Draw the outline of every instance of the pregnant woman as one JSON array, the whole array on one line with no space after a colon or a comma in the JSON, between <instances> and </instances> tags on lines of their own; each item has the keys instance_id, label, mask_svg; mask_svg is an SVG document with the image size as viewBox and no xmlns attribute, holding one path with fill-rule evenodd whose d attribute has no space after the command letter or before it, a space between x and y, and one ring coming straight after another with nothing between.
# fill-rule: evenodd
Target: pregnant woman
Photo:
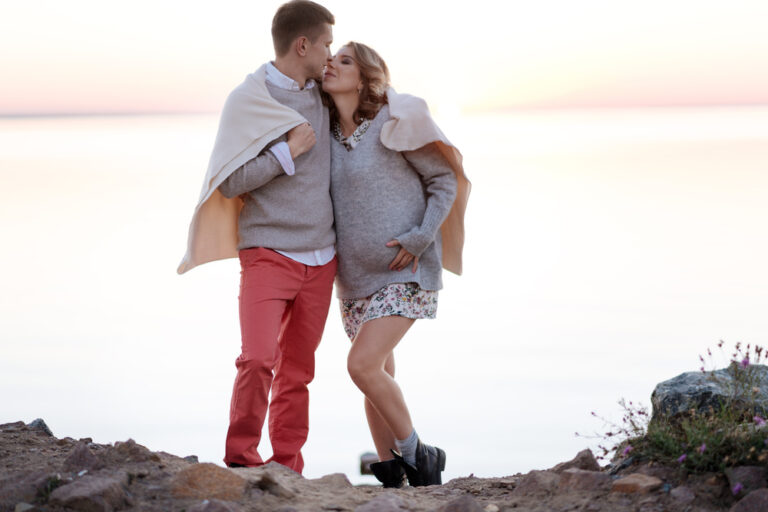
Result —
<instances>
[{"instance_id":1,"label":"pregnant woman","mask_svg":"<svg viewBox=\"0 0 768 512\"><path fill-rule=\"evenodd\" d=\"M422 443L414 428L403 394L394 377L394 350L416 319L435 318L443 264L441 227L449 233L454 272L460 272L463 214L470 186L461 169L460 156L433 123L424 102L412 96L398 95L390 88L387 65L373 49L353 41L342 47L327 65L323 80L331 117L331 192L333 201L339 264L336 281L345 331L353 342L348 357L348 372L365 397L365 412L380 461L370 467L385 487L401 487L406 476L411 486L440 484L447 457L442 449Z\"/></svg>"}]
</instances>

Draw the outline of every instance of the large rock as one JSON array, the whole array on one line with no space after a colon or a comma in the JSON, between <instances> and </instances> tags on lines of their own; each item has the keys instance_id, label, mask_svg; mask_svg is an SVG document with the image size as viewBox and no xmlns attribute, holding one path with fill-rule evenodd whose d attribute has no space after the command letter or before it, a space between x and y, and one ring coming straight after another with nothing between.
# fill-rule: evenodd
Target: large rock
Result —
<instances>
[{"instance_id":1,"label":"large rock","mask_svg":"<svg viewBox=\"0 0 768 512\"><path fill-rule=\"evenodd\" d=\"M170 483L171 493L178 498L211 499L218 499L226 501L237 501L243 498L247 487L247 481L229 470L210 463L190 465L175 475Z\"/></svg>"},{"instance_id":2,"label":"large rock","mask_svg":"<svg viewBox=\"0 0 768 512\"><path fill-rule=\"evenodd\" d=\"M731 507L730 512L765 512L768 508L768 489L760 489L752 492Z\"/></svg>"},{"instance_id":3,"label":"large rock","mask_svg":"<svg viewBox=\"0 0 768 512\"><path fill-rule=\"evenodd\" d=\"M550 470L559 474L568 469L576 468L578 469L590 471L600 471L600 467L591 450L585 449L577 454L571 461L560 463Z\"/></svg>"},{"instance_id":4,"label":"large rock","mask_svg":"<svg viewBox=\"0 0 768 512\"><path fill-rule=\"evenodd\" d=\"M676 420L686 414L692 409L705 414L712 408L716 410L730 397L734 382L729 369L721 369L713 372L688 372L658 384L652 394L651 399L653 410L652 420L663 418ZM748 369L755 373L756 380L755 384L759 391L755 397L757 412L764 416L768 410L768 366L762 365L753 365Z\"/></svg>"},{"instance_id":5,"label":"large rock","mask_svg":"<svg viewBox=\"0 0 768 512\"><path fill-rule=\"evenodd\" d=\"M86 512L109 512L125 508L131 504L124 485L124 479L117 477L97 477L88 475L71 483L58 488L51 493L49 504L55 506Z\"/></svg>"},{"instance_id":6,"label":"large rock","mask_svg":"<svg viewBox=\"0 0 768 512\"><path fill-rule=\"evenodd\" d=\"M725 474L728 479L730 488L733 489L737 484L741 484L743 496L753 491L766 487L766 468L759 466L739 466L725 469Z\"/></svg>"}]
</instances>

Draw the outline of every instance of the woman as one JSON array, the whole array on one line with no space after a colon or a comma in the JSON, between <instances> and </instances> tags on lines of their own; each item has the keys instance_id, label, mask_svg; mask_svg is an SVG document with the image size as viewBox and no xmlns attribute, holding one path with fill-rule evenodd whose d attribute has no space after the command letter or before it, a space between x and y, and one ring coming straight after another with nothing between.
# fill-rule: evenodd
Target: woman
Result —
<instances>
[{"instance_id":1,"label":"woman","mask_svg":"<svg viewBox=\"0 0 768 512\"><path fill-rule=\"evenodd\" d=\"M345 45L327 65L322 87L329 97L331 120L331 192L333 200L339 262L336 282L345 330L353 343L348 358L348 372L365 397L365 412L380 461L371 465L374 474L387 487L401 487L405 475L412 486L440 484L446 458L443 450L421 442L416 434L402 393L394 378L394 349L417 318L435 318L438 291L441 287L441 226L451 210L456 194L457 176L437 144L427 144L412 151L397 151L384 146L382 130L391 119L390 104L396 94L389 88L389 74L386 64L376 52L362 44L352 42Z\"/></svg>"}]
</instances>

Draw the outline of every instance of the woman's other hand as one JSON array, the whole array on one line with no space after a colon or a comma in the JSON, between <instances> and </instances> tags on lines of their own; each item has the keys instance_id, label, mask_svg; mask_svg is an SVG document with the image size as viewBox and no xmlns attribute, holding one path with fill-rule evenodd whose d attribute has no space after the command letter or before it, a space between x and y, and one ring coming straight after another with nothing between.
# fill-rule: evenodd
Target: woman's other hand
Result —
<instances>
[{"instance_id":1,"label":"woman's other hand","mask_svg":"<svg viewBox=\"0 0 768 512\"><path fill-rule=\"evenodd\" d=\"M410 253L405 248L401 247L398 253L389 265L389 269L392 270L401 271L413 261L412 273L415 273L418 267L419 258ZM400 246L400 243L396 240L392 240L385 245L388 247L393 247Z\"/></svg>"},{"instance_id":2,"label":"woman's other hand","mask_svg":"<svg viewBox=\"0 0 768 512\"><path fill-rule=\"evenodd\" d=\"M314 131L309 123L303 123L290 130L287 135L287 143L290 149L291 157L295 160L296 158L310 150L316 144L316 136Z\"/></svg>"}]
</instances>

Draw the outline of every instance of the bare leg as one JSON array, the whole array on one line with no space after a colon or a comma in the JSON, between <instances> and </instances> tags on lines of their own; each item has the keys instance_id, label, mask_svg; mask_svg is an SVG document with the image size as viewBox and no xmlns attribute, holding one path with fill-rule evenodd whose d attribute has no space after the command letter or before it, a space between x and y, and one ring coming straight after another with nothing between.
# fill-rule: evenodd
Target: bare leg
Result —
<instances>
[{"instance_id":1,"label":"bare leg","mask_svg":"<svg viewBox=\"0 0 768 512\"><path fill-rule=\"evenodd\" d=\"M408 409L401 391L394 379L385 369L385 365L396 346L415 320L399 316L389 316L365 322L357 333L348 357L348 371L353 381L364 394L367 400L397 439L405 439L411 434L413 427ZM379 424L375 421L376 433L380 432ZM375 444L377 440L372 428Z\"/></svg>"},{"instance_id":2,"label":"bare leg","mask_svg":"<svg viewBox=\"0 0 768 512\"><path fill-rule=\"evenodd\" d=\"M369 427L376 449L380 461L392 459L392 454L389 449L396 449L395 441L395 437L385 421L378 412L369 400L365 397L365 411ZM385 363L384 369L390 376L394 377L394 356L391 352Z\"/></svg>"}]
</instances>

